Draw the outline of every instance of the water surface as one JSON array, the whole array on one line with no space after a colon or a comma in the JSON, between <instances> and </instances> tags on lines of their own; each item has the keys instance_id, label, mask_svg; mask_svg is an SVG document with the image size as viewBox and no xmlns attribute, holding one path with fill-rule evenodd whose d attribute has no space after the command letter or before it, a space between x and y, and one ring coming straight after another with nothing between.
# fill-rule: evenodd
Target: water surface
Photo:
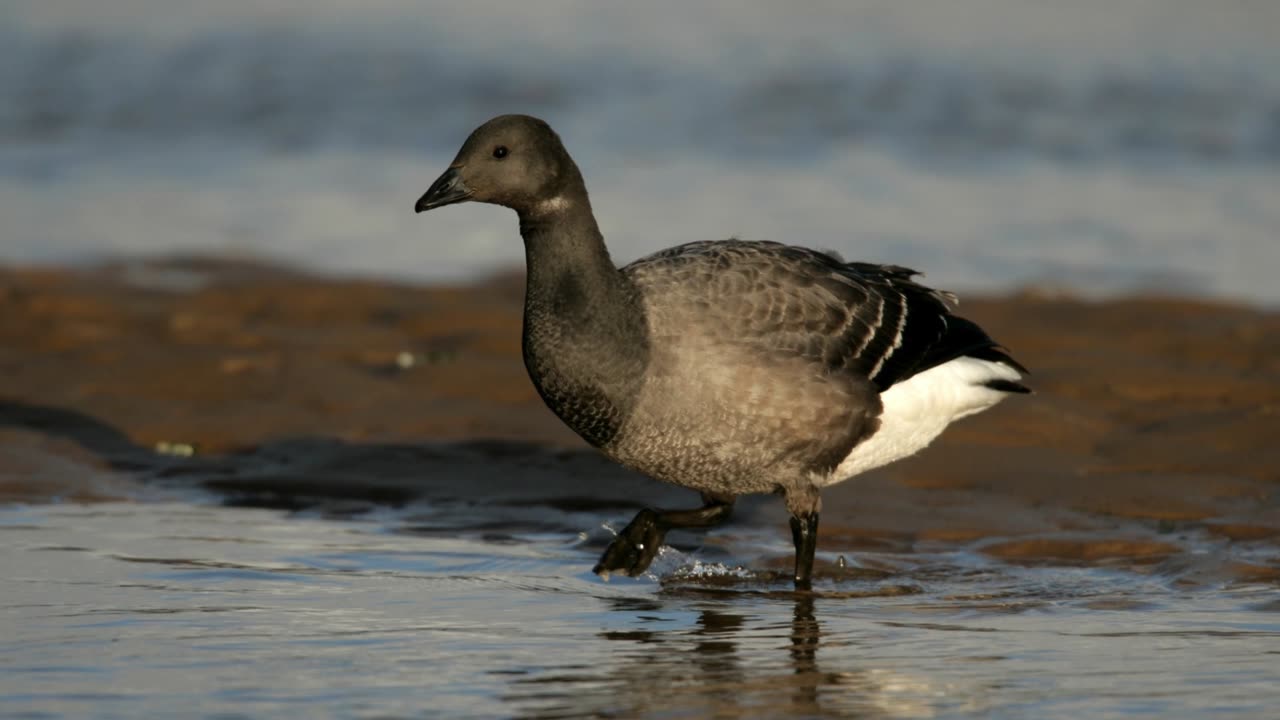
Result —
<instances>
[{"instance_id":1,"label":"water surface","mask_svg":"<svg viewBox=\"0 0 1280 720\"><path fill-rule=\"evenodd\" d=\"M667 548L650 576L604 582L586 572L608 534L589 513L530 511L525 522L477 523L483 512L427 505L345 519L171 500L156 502L11 507L0 513L4 578L0 606L0 714L10 717L550 717L611 716L690 717L1149 717L1271 716L1280 688L1280 595L1273 586L1195 582L1183 564L1133 569L1005 565L968 552L858 554L840 579L827 576L812 595L796 595L773 574L747 572L736 564L755 545L785 554L782 528L740 526L682 550Z\"/></svg>"},{"instance_id":2,"label":"water surface","mask_svg":"<svg viewBox=\"0 0 1280 720\"><path fill-rule=\"evenodd\" d=\"M6 219L0 262L80 263L122 255L210 254L267 258L322 271L438 280L466 278L522 263L522 249L510 214L490 208L454 208L420 219L410 209L474 126L498 112L530 112L550 119L584 169L603 230L620 262L681 242L737 235L830 248L859 259L918 267L944 288L1003 291L1034 283L1095 293L1152 289L1276 304L1280 212L1280 56L1272 29L1280 25L1280 6L1259 2L1030 4L1011 1L808 4L803 12L766 2L650 3L641 8L568 1L529 6L381 0L375 3L267 2L12 0L0 4L0 211Z\"/></svg>"}]
</instances>

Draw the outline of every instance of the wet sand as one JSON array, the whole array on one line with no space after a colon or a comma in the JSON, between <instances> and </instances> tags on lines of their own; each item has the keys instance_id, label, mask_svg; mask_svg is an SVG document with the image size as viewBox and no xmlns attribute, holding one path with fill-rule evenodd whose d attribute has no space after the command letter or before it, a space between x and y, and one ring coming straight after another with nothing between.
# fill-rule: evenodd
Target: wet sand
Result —
<instances>
[{"instance_id":1,"label":"wet sand","mask_svg":"<svg viewBox=\"0 0 1280 720\"><path fill-rule=\"evenodd\" d=\"M693 494L622 471L587 448L543 407L524 373L519 351L522 279L515 274L464 287L420 287L360 280L320 279L260 265L197 261L84 269L0 269L0 503L129 498L148 488L206 487L233 504L317 508L338 514L429 498L600 512L602 518L622 518L642 504L677 506L696 501ZM902 552L964 547L1010 563L1142 566L1192 561L1190 538L1208 536L1260 548L1259 560L1188 571L1187 582L1280 581L1280 393L1280 313L1176 298L1141 298L1096 302L1026 292L1006 298L962 298L962 313L983 325L1031 369L1034 394L957 424L925 453L826 491L820 549L831 552ZM715 533L731 541L737 527L786 526L780 502L761 497L745 503L731 525ZM784 568L789 554L734 560Z\"/></svg>"}]
</instances>

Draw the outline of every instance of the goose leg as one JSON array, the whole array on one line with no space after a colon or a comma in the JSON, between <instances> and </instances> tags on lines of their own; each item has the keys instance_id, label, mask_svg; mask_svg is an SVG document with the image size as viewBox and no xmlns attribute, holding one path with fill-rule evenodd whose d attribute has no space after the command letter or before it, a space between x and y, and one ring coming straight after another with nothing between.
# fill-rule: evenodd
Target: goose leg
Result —
<instances>
[{"instance_id":1,"label":"goose leg","mask_svg":"<svg viewBox=\"0 0 1280 720\"><path fill-rule=\"evenodd\" d=\"M785 490L786 505L791 517L790 521L795 549L795 562L794 585L797 590L811 590L811 582L817 539L818 518L821 507L821 499L818 490L808 481L796 483Z\"/></svg>"},{"instance_id":2,"label":"goose leg","mask_svg":"<svg viewBox=\"0 0 1280 720\"><path fill-rule=\"evenodd\" d=\"M811 580L816 548L818 520L818 513L814 512L800 515L793 515L790 520L796 555L795 560L794 584L797 590L811 590Z\"/></svg>"},{"instance_id":3,"label":"goose leg","mask_svg":"<svg viewBox=\"0 0 1280 720\"><path fill-rule=\"evenodd\" d=\"M655 558L667 531L674 528L702 528L714 526L726 520L732 512L733 499L703 494L703 506L697 509L672 511L647 508L640 511L608 547L592 571L605 577L613 571L620 571L629 576L636 576L644 572Z\"/></svg>"}]
</instances>

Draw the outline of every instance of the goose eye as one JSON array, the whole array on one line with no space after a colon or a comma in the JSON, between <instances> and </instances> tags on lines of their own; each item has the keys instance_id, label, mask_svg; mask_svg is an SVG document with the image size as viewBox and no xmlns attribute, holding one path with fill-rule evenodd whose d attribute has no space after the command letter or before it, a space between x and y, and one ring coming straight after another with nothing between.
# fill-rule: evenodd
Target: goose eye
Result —
<instances>
[{"instance_id":1,"label":"goose eye","mask_svg":"<svg viewBox=\"0 0 1280 720\"><path fill-rule=\"evenodd\" d=\"M509 153L508 147L499 145L493 151L493 157L498 159L502 159L506 157Z\"/></svg>"}]
</instances>

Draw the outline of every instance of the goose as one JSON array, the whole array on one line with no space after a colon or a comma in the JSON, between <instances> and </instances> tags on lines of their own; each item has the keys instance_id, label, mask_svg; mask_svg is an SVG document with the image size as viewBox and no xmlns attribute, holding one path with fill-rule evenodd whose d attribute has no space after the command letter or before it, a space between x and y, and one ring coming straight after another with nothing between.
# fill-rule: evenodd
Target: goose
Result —
<instances>
[{"instance_id":1,"label":"goose","mask_svg":"<svg viewBox=\"0 0 1280 720\"><path fill-rule=\"evenodd\" d=\"M918 272L899 266L845 261L831 253L768 241L698 241L671 247L618 268L611 259L591 207L583 175L547 122L527 115L501 115L472 131L447 169L414 205L417 213L463 202L483 202L515 210L527 263L522 342L524 365L541 399L573 431L616 462L657 479L700 492L701 506L691 509L642 509L611 543L592 570L606 579L613 571L636 577L647 570L671 528L706 528L727 520L738 495L775 492L785 497L795 550L794 588L811 591L822 489L922 450L952 422L991 407L1009 395L1031 392L1020 380L1027 371L975 323L954 314L955 296L915 282Z\"/></svg>"}]
</instances>

